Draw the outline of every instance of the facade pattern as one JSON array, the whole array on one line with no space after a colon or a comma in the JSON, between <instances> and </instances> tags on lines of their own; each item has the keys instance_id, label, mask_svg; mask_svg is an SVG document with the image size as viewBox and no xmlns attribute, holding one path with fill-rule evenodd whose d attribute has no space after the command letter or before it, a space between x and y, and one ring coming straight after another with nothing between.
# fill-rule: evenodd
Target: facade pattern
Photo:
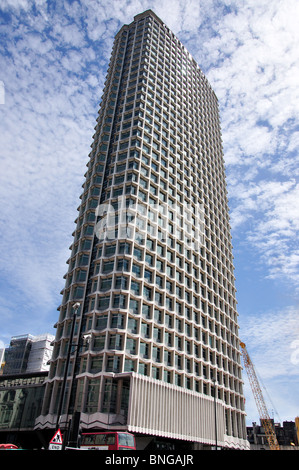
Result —
<instances>
[{"instance_id":1,"label":"facade pattern","mask_svg":"<svg viewBox=\"0 0 299 470\"><path fill-rule=\"evenodd\" d=\"M76 344L72 353L62 414L81 411L81 425L86 429L122 427L132 431L211 444L215 443L214 404L217 410L218 441L229 447L246 447L246 437L233 262L218 103L214 92L194 59L166 25L151 10L136 16L131 24L122 27L115 39L83 187L61 306L52 360L42 413L36 422L37 429L55 424L70 335L74 302L80 302L73 339Z\"/></svg>"}]
</instances>

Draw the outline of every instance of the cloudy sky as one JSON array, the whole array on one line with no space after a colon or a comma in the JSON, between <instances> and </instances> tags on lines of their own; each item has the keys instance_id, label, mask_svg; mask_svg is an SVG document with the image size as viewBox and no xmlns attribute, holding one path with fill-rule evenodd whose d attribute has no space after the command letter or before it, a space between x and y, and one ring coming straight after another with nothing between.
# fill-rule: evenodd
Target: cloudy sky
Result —
<instances>
[{"instance_id":1,"label":"cloudy sky","mask_svg":"<svg viewBox=\"0 0 299 470\"><path fill-rule=\"evenodd\" d=\"M12 335L54 333L53 326L57 319L70 245L93 133L114 36L123 24L132 22L134 16L150 7L167 24L191 53L210 82L219 99L234 251L240 332L258 372L271 416L277 420L293 420L299 413L298 397L299 383L299 330L298 313L299 249L298 244L299 214L298 153L299 143L299 54L299 0L151 0L84 0L78 1L0 0L1 33L0 38L0 195L1 199L0 230L1 269L0 274L0 345L8 345ZM248 423L259 420L252 394L244 372L247 418Z\"/></svg>"}]
</instances>

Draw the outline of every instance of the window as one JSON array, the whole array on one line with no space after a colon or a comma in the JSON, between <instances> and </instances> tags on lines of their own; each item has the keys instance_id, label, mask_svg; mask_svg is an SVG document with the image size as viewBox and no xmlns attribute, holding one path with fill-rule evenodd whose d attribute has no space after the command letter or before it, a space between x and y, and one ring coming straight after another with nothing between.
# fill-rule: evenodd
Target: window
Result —
<instances>
[{"instance_id":1,"label":"window","mask_svg":"<svg viewBox=\"0 0 299 470\"><path fill-rule=\"evenodd\" d=\"M153 340L156 342L161 342L162 337L162 333L160 328L155 328L157 327L153 328Z\"/></svg>"},{"instance_id":2,"label":"window","mask_svg":"<svg viewBox=\"0 0 299 470\"><path fill-rule=\"evenodd\" d=\"M86 280L87 271L83 270L79 270L78 272L77 270L76 278L76 282L82 282Z\"/></svg>"},{"instance_id":3,"label":"window","mask_svg":"<svg viewBox=\"0 0 299 470\"><path fill-rule=\"evenodd\" d=\"M108 348L114 350L122 350L123 348L123 336L118 334L111 334L109 337L109 344Z\"/></svg>"},{"instance_id":4,"label":"window","mask_svg":"<svg viewBox=\"0 0 299 470\"><path fill-rule=\"evenodd\" d=\"M123 329L124 327L124 316L121 314L116 313L118 314L113 314L111 320L111 328Z\"/></svg>"},{"instance_id":5,"label":"window","mask_svg":"<svg viewBox=\"0 0 299 470\"><path fill-rule=\"evenodd\" d=\"M98 408L98 404L100 387L100 379L90 379L88 383L86 402L85 409L84 411L88 413L96 412Z\"/></svg>"},{"instance_id":6,"label":"window","mask_svg":"<svg viewBox=\"0 0 299 470\"><path fill-rule=\"evenodd\" d=\"M103 310L107 308L109 308L110 300L110 295L108 296L100 297L99 299L98 308L99 310Z\"/></svg>"},{"instance_id":7,"label":"window","mask_svg":"<svg viewBox=\"0 0 299 470\"><path fill-rule=\"evenodd\" d=\"M173 293L173 283L170 281L166 280L166 288L169 293Z\"/></svg>"},{"instance_id":8,"label":"window","mask_svg":"<svg viewBox=\"0 0 299 470\"><path fill-rule=\"evenodd\" d=\"M173 310L173 303L174 303L172 298L166 296L166 297L165 301L167 310Z\"/></svg>"},{"instance_id":9,"label":"window","mask_svg":"<svg viewBox=\"0 0 299 470\"><path fill-rule=\"evenodd\" d=\"M106 371L109 372L119 372L120 370L120 357L118 356L108 356L106 366Z\"/></svg>"},{"instance_id":10,"label":"window","mask_svg":"<svg viewBox=\"0 0 299 470\"><path fill-rule=\"evenodd\" d=\"M140 295L140 284L137 282L132 280L131 283L131 292L135 295Z\"/></svg>"},{"instance_id":11,"label":"window","mask_svg":"<svg viewBox=\"0 0 299 470\"><path fill-rule=\"evenodd\" d=\"M128 319L127 330L131 333L136 334L137 332L137 327L138 323L136 319L132 318L129 317Z\"/></svg>"},{"instance_id":12,"label":"window","mask_svg":"<svg viewBox=\"0 0 299 470\"><path fill-rule=\"evenodd\" d=\"M164 353L164 364L170 366L172 365L172 355L170 351L165 350Z\"/></svg>"},{"instance_id":13,"label":"window","mask_svg":"<svg viewBox=\"0 0 299 470\"><path fill-rule=\"evenodd\" d=\"M175 340L176 349L180 351L182 350L182 338L177 336L176 335Z\"/></svg>"},{"instance_id":14,"label":"window","mask_svg":"<svg viewBox=\"0 0 299 470\"><path fill-rule=\"evenodd\" d=\"M137 348L137 343L135 339L131 338L127 338L126 347L126 352L128 352L130 354L136 354Z\"/></svg>"},{"instance_id":15,"label":"window","mask_svg":"<svg viewBox=\"0 0 299 470\"><path fill-rule=\"evenodd\" d=\"M152 366L152 377L156 379L160 379L160 369L157 367Z\"/></svg>"},{"instance_id":16,"label":"window","mask_svg":"<svg viewBox=\"0 0 299 470\"><path fill-rule=\"evenodd\" d=\"M114 265L114 260L112 261L108 261L103 263L102 272L104 273L108 273L112 271L113 271Z\"/></svg>"},{"instance_id":17,"label":"window","mask_svg":"<svg viewBox=\"0 0 299 470\"><path fill-rule=\"evenodd\" d=\"M155 294L155 303L158 305L162 305L163 303L163 294L159 292L156 291Z\"/></svg>"},{"instance_id":18,"label":"window","mask_svg":"<svg viewBox=\"0 0 299 470\"><path fill-rule=\"evenodd\" d=\"M163 288L163 278L161 276L157 275L156 276L156 286L160 288Z\"/></svg>"},{"instance_id":19,"label":"window","mask_svg":"<svg viewBox=\"0 0 299 470\"><path fill-rule=\"evenodd\" d=\"M178 386L182 386L182 380L181 375L177 374L175 374L175 384Z\"/></svg>"},{"instance_id":20,"label":"window","mask_svg":"<svg viewBox=\"0 0 299 470\"><path fill-rule=\"evenodd\" d=\"M84 255L80 255L79 260L79 266L84 266L88 265L89 259L89 255L82 254Z\"/></svg>"},{"instance_id":21,"label":"window","mask_svg":"<svg viewBox=\"0 0 299 470\"><path fill-rule=\"evenodd\" d=\"M148 249L150 250L154 250L154 244L153 240L149 239L148 238L146 244Z\"/></svg>"},{"instance_id":22,"label":"window","mask_svg":"<svg viewBox=\"0 0 299 470\"><path fill-rule=\"evenodd\" d=\"M94 374L102 371L103 365L103 357L95 358L94 356L91 360L90 367L90 372Z\"/></svg>"},{"instance_id":23,"label":"window","mask_svg":"<svg viewBox=\"0 0 299 470\"><path fill-rule=\"evenodd\" d=\"M162 314L161 310L160 310L157 308L155 308L154 313L154 319L156 323L162 323Z\"/></svg>"},{"instance_id":24,"label":"window","mask_svg":"<svg viewBox=\"0 0 299 470\"><path fill-rule=\"evenodd\" d=\"M145 318L150 318L151 316L151 310L150 305L144 304L142 306L142 316Z\"/></svg>"},{"instance_id":25,"label":"window","mask_svg":"<svg viewBox=\"0 0 299 470\"><path fill-rule=\"evenodd\" d=\"M154 257L151 255L147 253L146 254L145 260L148 265L153 266L153 261Z\"/></svg>"},{"instance_id":26,"label":"window","mask_svg":"<svg viewBox=\"0 0 299 470\"><path fill-rule=\"evenodd\" d=\"M129 269L129 260L123 259L119 259L117 263L117 270L120 271L128 271Z\"/></svg>"},{"instance_id":27,"label":"window","mask_svg":"<svg viewBox=\"0 0 299 470\"><path fill-rule=\"evenodd\" d=\"M147 282L151 283L152 281L152 272L146 269L144 271L144 278Z\"/></svg>"},{"instance_id":28,"label":"window","mask_svg":"<svg viewBox=\"0 0 299 470\"><path fill-rule=\"evenodd\" d=\"M82 299L83 297L84 292L84 288L80 286L79 286L75 288L73 296L73 299Z\"/></svg>"},{"instance_id":29,"label":"window","mask_svg":"<svg viewBox=\"0 0 299 470\"><path fill-rule=\"evenodd\" d=\"M143 251L140 249L135 247L134 250L134 257L138 260L142 260L143 256Z\"/></svg>"},{"instance_id":30,"label":"window","mask_svg":"<svg viewBox=\"0 0 299 470\"><path fill-rule=\"evenodd\" d=\"M115 289L127 289L128 282L128 278L127 278L123 276L117 276L115 280Z\"/></svg>"},{"instance_id":31,"label":"window","mask_svg":"<svg viewBox=\"0 0 299 470\"><path fill-rule=\"evenodd\" d=\"M141 326L140 331L141 335L145 338L148 338L150 334L150 325L146 323L142 323Z\"/></svg>"},{"instance_id":32,"label":"window","mask_svg":"<svg viewBox=\"0 0 299 470\"><path fill-rule=\"evenodd\" d=\"M105 248L105 256L111 256L115 254L116 245L107 245Z\"/></svg>"},{"instance_id":33,"label":"window","mask_svg":"<svg viewBox=\"0 0 299 470\"><path fill-rule=\"evenodd\" d=\"M157 270L161 272L164 272L164 265L163 261L161 261L157 259L156 264Z\"/></svg>"},{"instance_id":34,"label":"window","mask_svg":"<svg viewBox=\"0 0 299 470\"><path fill-rule=\"evenodd\" d=\"M152 351L152 357L155 362L161 362L161 349L159 347L153 346Z\"/></svg>"},{"instance_id":35,"label":"window","mask_svg":"<svg viewBox=\"0 0 299 470\"><path fill-rule=\"evenodd\" d=\"M139 350L140 355L144 358L148 358L149 345L147 343L141 342L140 343L140 352Z\"/></svg>"},{"instance_id":36,"label":"window","mask_svg":"<svg viewBox=\"0 0 299 470\"><path fill-rule=\"evenodd\" d=\"M132 299L130 299L129 308L129 309L132 313L137 314L139 313L139 301Z\"/></svg>"},{"instance_id":37,"label":"window","mask_svg":"<svg viewBox=\"0 0 299 470\"><path fill-rule=\"evenodd\" d=\"M112 278L109 278L105 279L101 279L100 288L101 291L109 290L111 287L112 282Z\"/></svg>"},{"instance_id":38,"label":"window","mask_svg":"<svg viewBox=\"0 0 299 470\"><path fill-rule=\"evenodd\" d=\"M131 245L128 243L120 243L119 248L119 253L122 254L130 254L131 252Z\"/></svg>"},{"instance_id":39,"label":"window","mask_svg":"<svg viewBox=\"0 0 299 470\"><path fill-rule=\"evenodd\" d=\"M141 266L137 265L138 264L133 263L132 268L132 273L133 273L138 277L142 276L141 275Z\"/></svg>"},{"instance_id":40,"label":"window","mask_svg":"<svg viewBox=\"0 0 299 470\"><path fill-rule=\"evenodd\" d=\"M113 308L118 308L122 309L126 307L126 295L120 294L114 294L113 299Z\"/></svg>"},{"instance_id":41,"label":"window","mask_svg":"<svg viewBox=\"0 0 299 470\"><path fill-rule=\"evenodd\" d=\"M146 286L144 286L143 291L144 298L147 300L151 300L152 298L152 289Z\"/></svg>"},{"instance_id":42,"label":"window","mask_svg":"<svg viewBox=\"0 0 299 470\"><path fill-rule=\"evenodd\" d=\"M172 333L170 333L166 331L165 332L165 340L164 340L166 345L170 347L172 346Z\"/></svg>"},{"instance_id":43,"label":"window","mask_svg":"<svg viewBox=\"0 0 299 470\"><path fill-rule=\"evenodd\" d=\"M134 371L135 363L136 362L130 359L125 359L124 370L126 372Z\"/></svg>"},{"instance_id":44,"label":"window","mask_svg":"<svg viewBox=\"0 0 299 470\"><path fill-rule=\"evenodd\" d=\"M143 363L139 363L139 371L138 369L139 374L146 375L147 375L147 365Z\"/></svg>"},{"instance_id":45,"label":"window","mask_svg":"<svg viewBox=\"0 0 299 470\"><path fill-rule=\"evenodd\" d=\"M108 315L102 315L104 316L97 317L96 320L95 327L97 330L101 330L106 328L107 326L108 319Z\"/></svg>"},{"instance_id":46,"label":"window","mask_svg":"<svg viewBox=\"0 0 299 470\"><path fill-rule=\"evenodd\" d=\"M105 345L105 335L100 335L102 336L95 336L94 338L93 345L92 349L96 351L100 351L100 350L104 349Z\"/></svg>"}]
</instances>

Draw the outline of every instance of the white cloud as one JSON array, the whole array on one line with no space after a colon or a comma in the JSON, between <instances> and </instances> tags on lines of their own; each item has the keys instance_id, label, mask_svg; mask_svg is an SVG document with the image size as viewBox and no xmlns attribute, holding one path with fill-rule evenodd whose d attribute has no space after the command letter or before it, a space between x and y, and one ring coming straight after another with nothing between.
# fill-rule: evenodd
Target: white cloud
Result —
<instances>
[{"instance_id":1,"label":"white cloud","mask_svg":"<svg viewBox=\"0 0 299 470\"><path fill-rule=\"evenodd\" d=\"M246 2L244 7L235 12L220 18L214 28L217 32L216 37L203 43L203 47L209 60L208 76L221 100L225 99L226 108L222 104L222 121L224 125L224 134L228 129L227 149L235 148L238 154L240 148L245 155L249 155L254 159L257 154L274 152L278 142L278 131L280 126L285 125L286 121L296 117L299 105L296 79L299 67L297 55L297 47L299 35L295 19L297 15L298 7L297 2L289 2L287 11L281 2L272 2L270 7L263 2L253 6L250 2ZM257 122L265 119L272 128L272 132L268 128L257 129ZM215 54L215 67L211 67L212 57L210 51ZM283 21L278 21L281 16Z\"/></svg>"},{"instance_id":2,"label":"white cloud","mask_svg":"<svg viewBox=\"0 0 299 470\"><path fill-rule=\"evenodd\" d=\"M1 110L1 151L2 155L0 196L3 202L0 218L2 235L0 243L2 256L2 278L6 278L7 286L5 296L10 300L2 305L2 335L30 332L34 333L41 323L45 326L46 318L50 326L56 321L56 309L60 302L60 291L63 286L63 276L67 269L66 262L69 255L68 248L72 241L71 237L87 160L96 117L97 105L106 72L99 70L96 78L84 80L86 74L85 65L94 70L95 51L89 47L77 47L82 38L75 27L63 29L57 26L63 24L59 21L49 24L39 16L34 24L34 17L22 16L22 22L14 21L14 28L6 30L10 39L5 45L7 53L2 58L3 81L6 89L6 101ZM17 315L19 325L14 325L11 320ZM48 28L50 35L44 32Z\"/></svg>"},{"instance_id":3,"label":"white cloud","mask_svg":"<svg viewBox=\"0 0 299 470\"><path fill-rule=\"evenodd\" d=\"M135 14L151 7L175 31L189 41L193 53L199 62L208 65L207 74L219 97L220 102L226 161L228 165L229 192L232 208L232 223L237 227L249 220L258 220L251 236L252 242L264 249L266 237L277 228L277 237L283 232L294 237L297 227L296 191L292 190L293 183L288 185L290 191L276 196L270 183L259 175L264 169L272 173L273 185L279 187L278 179L282 174L290 178L298 168L298 131L289 135L289 130L295 128L293 121L298 115L298 89L296 80L298 69L297 48L298 30L295 19L298 8L297 2L290 1L287 8L282 2L243 2L220 3L216 9L214 2L172 1L165 0L161 2L92 2L68 4L49 9L36 3L39 16L32 16L29 2L14 3L14 12L19 8L28 11L28 15L22 16L22 23L16 15L13 29L5 29L12 38L6 44L8 55L3 58L4 82L7 104L11 110L4 122L3 143L11 150L6 169L15 187L27 185L21 182L22 174L28 174L31 186L34 177L37 184L41 171L47 173L48 181L54 181L56 168L65 169L60 176L67 174L63 159L69 145L69 155L78 156L78 145L83 155L89 144L87 134L91 135L96 101L100 97L106 69L98 70L98 57L109 57L114 34L123 22L131 22ZM25 111L19 132L12 148L8 140L18 118L19 108ZM24 154L17 167L13 164L16 150ZM12 6L11 2L5 2L2 7L8 11ZM97 42L87 45L87 36ZM293 151L292 158L287 158L287 151ZM48 157L38 159L46 153ZM30 200L30 190L26 199Z\"/></svg>"},{"instance_id":4,"label":"white cloud","mask_svg":"<svg viewBox=\"0 0 299 470\"><path fill-rule=\"evenodd\" d=\"M279 277L287 283L289 281L294 282L294 288L297 288L299 266L298 261L298 246L296 242L299 228L299 209L298 205L299 195L299 186L293 178L286 182L263 180L255 184L250 184L236 181L231 188L232 197L237 199L236 207L232 214L231 223L235 233L238 226L250 223L242 237L258 250L262 260L268 268L269 276L275 278Z\"/></svg>"},{"instance_id":5,"label":"white cloud","mask_svg":"<svg viewBox=\"0 0 299 470\"><path fill-rule=\"evenodd\" d=\"M295 307L288 307L274 311L257 312L252 315L244 316L240 315L239 321L240 325L240 333L256 372L265 402L271 417L274 417L275 421L288 420L293 420L298 413L297 403L298 373L299 330L298 323L299 306ZM246 397L245 409L248 415L248 426L253 421L259 421L259 417L254 399L254 393L249 385L247 372L244 368L243 378Z\"/></svg>"},{"instance_id":6,"label":"white cloud","mask_svg":"<svg viewBox=\"0 0 299 470\"><path fill-rule=\"evenodd\" d=\"M298 373L297 366L292 359L293 347L294 341L299 340L299 331L298 322L299 306L295 307L287 307L281 310L260 312L258 311L254 314L244 317L240 316L240 333L242 340L246 343L248 352L260 375L266 379L295 374Z\"/></svg>"},{"instance_id":7,"label":"white cloud","mask_svg":"<svg viewBox=\"0 0 299 470\"><path fill-rule=\"evenodd\" d=\"M257 2L246 1L241 4L233 3L231 12L214 22L215 37L204 40L202 49L198 48L198 61L202 56L204 65L208 63L207 75L219 98L221 112L225 159L228 169L229 195L233 233L250 240L268 267L270 276L281 276L293 282L297 280L296 270L298 226L298 194L295 179L298 175L298 125L299 95L296 77L299 75L299 63L297 49L299 34L295 19L298 13L298 2L290 1L287 6L282 2ZM292 261L293 269L285 264L288 256ZM275 240L277 252L271 249Z\"/></svg>"}]
</instances>

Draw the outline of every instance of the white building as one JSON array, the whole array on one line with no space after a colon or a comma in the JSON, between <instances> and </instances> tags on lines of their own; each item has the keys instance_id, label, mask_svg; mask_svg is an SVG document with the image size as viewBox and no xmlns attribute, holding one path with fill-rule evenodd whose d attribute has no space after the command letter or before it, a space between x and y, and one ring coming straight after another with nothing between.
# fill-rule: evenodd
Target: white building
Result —
<instances>
[{"instance_id":1,"label":"white building","mask_svg":"<svg viewBox=\"0 0 299 470\"><path fill-rule=\"evenodd\" d=\"M49 370L49 362L52 356L54 336L49 334L45 334L37 336L27 334L12 337L11 339L9 348L6 348L4 358L5 363L3 371L4 375L11 374L9 375L24 373L40 372Z\"/></svg>"},{"instance_id":2,"label":"white building","mask_svg":"<svg viewBox=\"0 0 299 470\"><path fill-rule=\"evenodd\" d=\"M49 362L52 356L53 348L52 344L55 338L53 335L47 334L36 336L32 339L31 349L28 360L27 371L28 373L33 372L40 372L49 370Z\"/></svg>"},{"instance_id":3,"label":"white building","mask_svg":"<svg viewBox=\"0 0 299 470\"><path fill-rule=\"evenodd\" d=\"M151 11L145 11L120 30L115 39L85 179L61 305L53 354L42 414L36 422L37 430L55 426L66 361L75 301L81 303L80 313L75 319L74 341L79 344L71 358L61 423L68 421L68 414L80 410L82 429L126 429L140 436L158 436L196 443L196 447L219 444L224 447L247 448L232 251L220 125L217 98L206 78L190 54L163 22ZM215 427L215 409L217 418L217 433Z\"/></svg>"}]
</instances>

